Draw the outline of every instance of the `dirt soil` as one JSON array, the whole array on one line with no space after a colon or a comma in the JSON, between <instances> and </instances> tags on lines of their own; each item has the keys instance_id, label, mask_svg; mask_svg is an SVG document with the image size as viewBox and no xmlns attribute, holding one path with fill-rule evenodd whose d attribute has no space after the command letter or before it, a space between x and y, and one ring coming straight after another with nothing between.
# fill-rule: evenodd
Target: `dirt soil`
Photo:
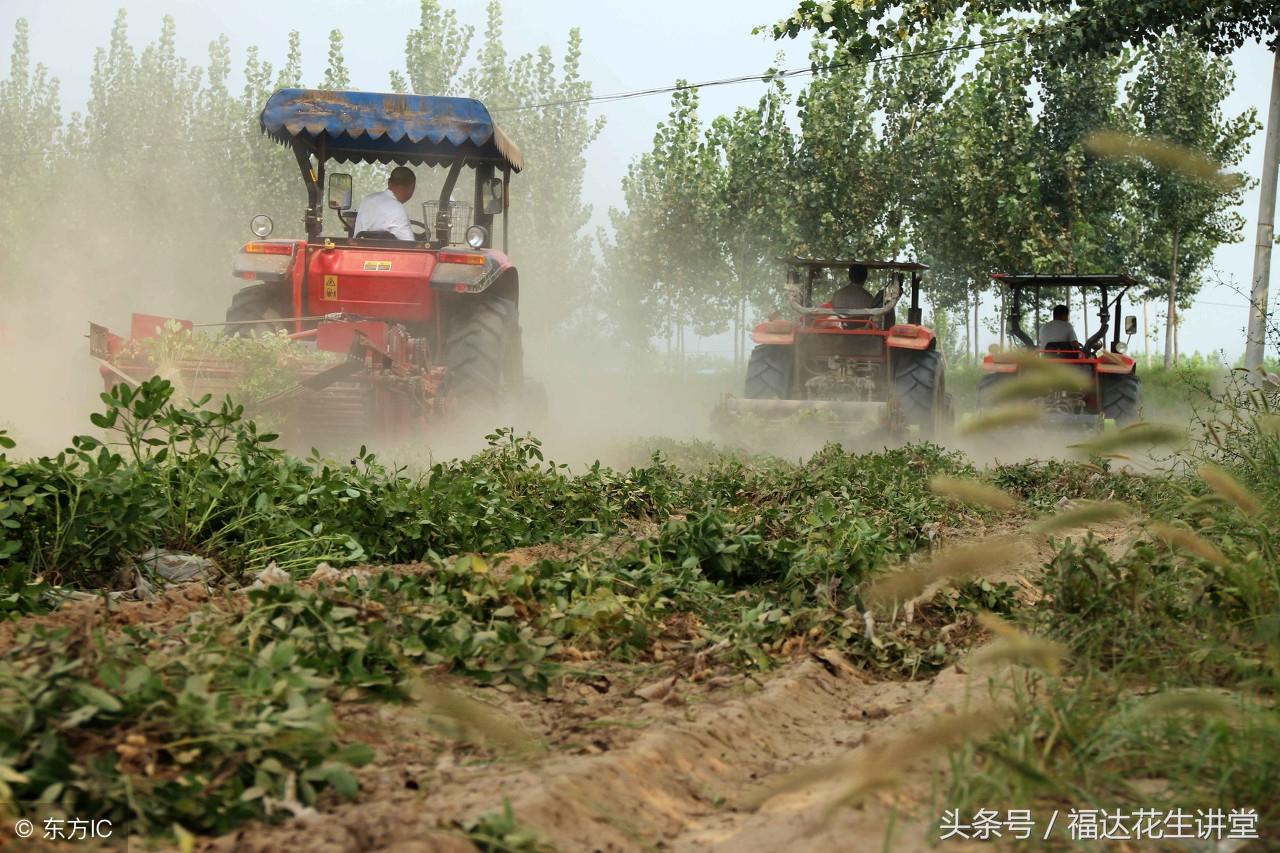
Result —
<instances>
[{"instance_id":1,"label":"dirt soil","mask_svg":"<svg viewBox=\"0 0 1280 853\"><path fill-rule=\"evenodd\" d=\"M349 707L341 714L351 736L373 744L380 758L362 772L359 800L290 819L278 826L248 826L229 836L202 842L204 851L272 851L305 847L312 853L365 850L420 851L476 849L457 828L459 822L500 811L507 800L520 823L557 849L603 851L662 850L744 851L858 849L925 850L938 838L937 821L946 804L937 799L939 760L927 758L901 768L902 784L828 813L828 805L851 785L850 769L819 772L823 778L793 790L774 792L780 780L797 771L877 754L872 750L931 727L939 715L992 707L1009 681L1009 671L967 671L962 663L926 679L905 682L879 679L853 666L832 649L815 650L766 677L721 675L695 682L662 669L602 668L594 680L557 686L545 698L493 691L469 691L524 727L546 749L530 759L505 758L445 739L420 710L382 705ZM1012 575L1031 587L1049 550L1039 547ZM1119 526L1093 531L1111 550L1126 547L1133 531ZM969 846L948 841L948 850Z\"/></svg>"},{"instance_id":2,"label":"dirt soil","mask_svg":"<svg viewBox=\"0 0 1280 853\"><path fill-rule=\"evenodd\" d=\"M200 840L197 849L207 852L305 850L310 852L476 850L459 825L510 806L519 824L559 851L708 850L737 851L859 849L926 850L938 838L937 820L947 805L938 798L945 761L930 757L902 763L900 783L830 812L827 807L850 786L854 771L842 763L874 759L882 749L931 726L939 715L992 708L1010 682L1010 671L968 670L963 661L931 677L912 681L885 680L857 668L832 649L796 648L794 660L768 675L709 669L678 651L698 627L674 618L665 633L671 652L658 663L627 665L569 657L569 664L589 673L554 685L545 697L504 689L483 689L447 676L432 683L466 693L527 734L535 750L505 755L468 741L420 705L341 702L336 707L345 742L363 741L374 748L376 761L357 771L362 790L354 802L327 799L274 825L252 823L227 836ZM239 607L242 595L212 596L199 585L186 585L148 602L78 602L52 616L0 627L0 652L38 624L73 625L86 632L106 625L110 634L129 624L179 625L204 606ZM1049 550L1038 546L1007 574L1032 595ZM1113 551L1126 547L1134 531L1119 525L1092 531ZM809 783L779 791L779 783L798 771L827 765ZM513 552L508 559L517 565L541 555ZM421 565L394 567L405 572L430 570ZM950 840L946 849L966 848Z\"/></svg>"}]
</instances>

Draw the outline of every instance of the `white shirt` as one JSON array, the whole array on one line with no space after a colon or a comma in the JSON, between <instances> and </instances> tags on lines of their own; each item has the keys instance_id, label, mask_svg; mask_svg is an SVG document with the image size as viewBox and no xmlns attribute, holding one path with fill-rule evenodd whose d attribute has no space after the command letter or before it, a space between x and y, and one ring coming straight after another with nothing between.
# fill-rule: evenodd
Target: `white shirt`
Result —
<instances>
[{"instance_id":1,"label":"white shirt","mask_svg":"<svg viewBox=\"0 0 1280 853\"><path fill-rule=\"evenodd\" d=\"M1069 321L1051 320L1040 327L1038 338L1038 347L1043 348L1049 343L1055 343L1077 341L1076 332Z\"/></svg>"},{"instance_id":2,"label":"white shirt","mask_svg":"<svg viewBox=\"0 0 1280 853\"><path fill-rule=\"evenodd\" d=\"M363 198L360 204L352 235L358 236L363 231L388 231L401 240L415 240L414 235L409 223L409 218L403 206L389 189L370 194Z\"/></svg>"}]
</instances>

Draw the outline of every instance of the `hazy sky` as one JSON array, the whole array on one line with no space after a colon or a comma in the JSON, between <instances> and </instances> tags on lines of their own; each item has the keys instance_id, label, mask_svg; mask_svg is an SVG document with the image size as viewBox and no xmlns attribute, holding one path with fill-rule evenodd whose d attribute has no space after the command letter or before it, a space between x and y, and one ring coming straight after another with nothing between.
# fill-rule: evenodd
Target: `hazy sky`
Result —
<instances>
[{"instance_id":1,"label":"hazy sky","mask_svg":"<svg viewBox=\"0 0 1280 853\"><path fill-rule=\"evenodd\" d=\"M403 35L418 22L417 0L221 0L211 3L187 0L3 0L0 4L0 42L6 61L16 18L24 17L30 22L33 59L46 64L61 81L64 111L84 107L94 48L106 45L117 8L129 9L131 41L138 46L155 38L165 13L175 17L180 52L192 62L204 64L208 42L220 32L230 37L235 68L241 64L245 47L256 44L277 67L283 59L288 31L298 28L303 38L304 80L312 84L321 77L326 61L329 29L341 28L345 37L345 56L354 87L369 90L386 89L389 69L402 67ZM694 81L760 72L782 52L782 68L807 65L807 40L775 42L750 33L753 27L783 18L795 8L791 0L601 2L597 0L507 0L504 10L507 51L519 54L549 43L559 54L570 26L580 27L584 38L583 75L602 94L669 84L682 77ZM589 153L586 194L600 222L608 206L621 204L619 181L629 161L650 147L656 123L666 117L669 97L660 95L592 108L607 119L607 127ZM1180 339L1183 352L1223 350L1233 358L1243 351L1246 298L1227 287L1206 287L1195 309L1185 317ZM1261 45L1249 44L1232 57L1238 74L1237 90L1226 106L1232 114L1254 106L1265 121L1265 99L1271 76L1271 56ZM1223 278L1247 293L1251 275L1257 208L1257 190L1247 196L1242 212L1248 223L1241 243L1220 248L1215 263ZM763 84L749 83L703 90L703 119L758 100ZM480 0L453 2L462 20L483 30L486 4ZM1261 171L1262 135L1258 133L1244 167L1253 176ZM1273 264L1273 291L1280 280L1280 252Z\"/></svg>"}]
</instances>

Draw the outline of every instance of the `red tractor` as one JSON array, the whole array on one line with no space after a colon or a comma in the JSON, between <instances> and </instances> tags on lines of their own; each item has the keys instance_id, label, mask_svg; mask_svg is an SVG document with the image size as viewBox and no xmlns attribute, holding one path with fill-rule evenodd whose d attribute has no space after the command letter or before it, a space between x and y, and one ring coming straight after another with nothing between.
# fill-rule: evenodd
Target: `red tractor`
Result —
<instances>
[{"instance_id":1,"label":"red tractor","mask_svg":"<svg viewBox=\"0 0 1280 853\"><path fill-rule=\"evenodd\" d=\"M318 349L348 355L345 361L329 368L299 366L296 386L259 404L287 403L287 411L313 429L326 424L340 434L411 435L424 421L457 403L483 408L525 395L519 315L519 276L506 254L509 177L523 168L522 154L494 122L484 105L473 99L362 92L283 89L271 95L260 116L261 132L293 151L306 191L305 238L270 238L273 223L264 215L255 216L249 226L257 239L244 245L234 258L233 274L248 282L233 298L225 322L227 332L283 331L292 339L314 341ZM353 235L352 176L325 170L331 162L439 167L445 172L438 198L424 202L422 220L411 220L414 240L402 240L385 231ZM91 352L103 362L102 373L108 385L149 375L153 369L136 340L154 335L163 319L136 314L130 341L92 325ZM176 365L195 391L219 394L234 385L234 368L205 359ZM472 187L458 187L464 166L474 175ZM501 215L501 250L495 248L495 217ZM334 213L333 227L326 236L325 210ZM456 188L468 201L453 201Z\"/></svg>"},{"instance_id":2,"label":"red tractor","mask_svg":"<svg viewBox=\"0 0 1280 853\"><path fill-rule=\"evenodd\" d=\"M751 414L775 421L797 413L818 412L840 424L868 426L894 434L912 433L924 437L939 437L951 419L950 402L945 390L944 368L934 332L921 324L919 297L921 273L929 267L912 262L815 259L794 257L780 259L787 265L791 306L800 316L799 320L772 319L755 327L743 398L727 398L717 411L717 422L723 424L736 415ZM906 286L911 288L906 323L897 323L896 309ZM816 305L814 294L835 289L828 300Z\"/></svg>"},{"instance_id":3,"label":"red tractor","mask_svg":"<svg viewBox=\"0 0 1280 853\"><path fill-rule=\"evenodd\" d=\"M1038 359L1080 371L1082 380L1072 387L1053 390L1035 400L1046 411L1042 422L1053 427L1100 429L1110 424L1123 426L1140 418L1141 386L1134 359L1126 354L1127 342L1120 339L1122 327L1126 336L1132 336L1137 330L1136 316L1121 317L1123 296L1139 282L1124 274L1052 275L1019 275L997 274L993 279L1008 287L1008 333L1024 352L994 353L985 356L982 366L984 373L979 385L979 410L991 407L997 388L1019 376L1026 367L1027 354L1034 353ZM1078 288L1084 296L1097 292L1099 326L1086 340L1034 340L1022 329L1022 300L1028 291L1040 296L1044 290ZM1037 338L1058 333L1065 326L1047 325L1037 330ZM1113 333L1110 343L1106 341L1109 330Z\"/></svg>"}]
</instances>

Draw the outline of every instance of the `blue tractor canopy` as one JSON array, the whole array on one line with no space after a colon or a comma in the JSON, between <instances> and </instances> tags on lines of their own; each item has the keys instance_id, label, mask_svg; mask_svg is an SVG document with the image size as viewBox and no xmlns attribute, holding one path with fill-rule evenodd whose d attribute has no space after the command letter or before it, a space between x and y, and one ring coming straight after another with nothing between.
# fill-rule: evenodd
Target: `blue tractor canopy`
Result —
<instances>
[{"instance_id":1,"label":"blue tractor canopy","mask_svg":"<svg viewBox=\"0 0 1280 853\"><path fill-rule=\"evenodd\" d=\"M421 95L289 88L276 91L268 100L260 116L261 132L293 150L308 190L307 239L318 240L321 230L321 188L325 183L325 164L329 161L410 165L443 166L449 169L438 203L437 239L447 240L445 218L459 173L465 165L476 170L474 211L477 223L491 233L493 214L504 213L504 245L509 176L524 169L521 151L494 122L487 108L476 99Z\"/></svg>"}]
</instances>

